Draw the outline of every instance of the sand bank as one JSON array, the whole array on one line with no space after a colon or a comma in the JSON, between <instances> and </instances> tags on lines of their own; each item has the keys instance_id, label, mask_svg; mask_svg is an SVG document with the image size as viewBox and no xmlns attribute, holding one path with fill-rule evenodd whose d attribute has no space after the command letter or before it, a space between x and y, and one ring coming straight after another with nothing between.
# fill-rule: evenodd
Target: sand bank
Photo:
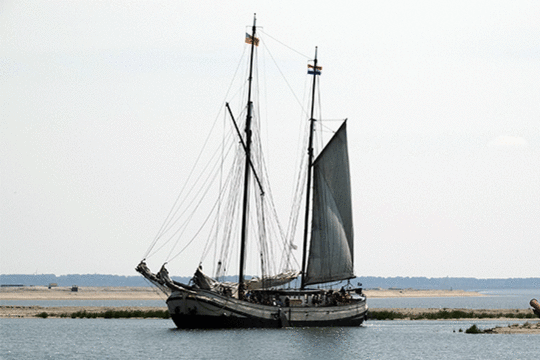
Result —
<instances>
[{"instance_id":1,"label":"sand bank","mask_svg":"<svg viewBox=\"0 0 540 360\"><path fill-rule=\"evenodd\" d=\"M159 290L153 287L79 287L77 291L72 291L72 287L53 287L50 289L44 286L33 286L31 287L8 287L0 289L0 301L3 300L155 300L166 299L166 296Z\"/></svg>"},{"instance_id":2,"label":"sand bank","mask_svg":"<svg viewBox=\"0 0 540 360\"><path fill-rule=\"evenodd\" d=\"M37 306L0 305L0 318L35 318L38 314L46 312L49 318L62 317L70 317L71 314L84 311L90 313L103 313L109 310L116 311L133 311L137 310L145 312L145 311L166 310L165 304L161 307L140 307L124 306L116 307L82 306L49 307ZM466 317L462 318L444 319L447 320L476 320L480 321L501 320L511 320L531 314L531 310L527 309L445 309L449 311L457 310ZM441 309L409 308L370 308L371 313L390 312L403 315L402 320L408 320L416 318L420 315L441 313ZM525 330L534 330L538 328L540 319L529 319L530 325ZM512 326L510 330L518 330L522 328L517 326ZM502 332L507 330L500 330L497 328L493 332ZM505 314L510 314L511 317L505 317ZM484 314L489 314L489 318Z\"/></svg>"},{"instance_id":3,"label":"sand bank","mask_svg":"<svg viewBox=\"0 0 540 360\"><path fill-rule=\"evenodd\" d=\"M84 311L88 313L102 313L109 310L118 311L134 311L138 310L142 311L167 310L166 306L160 307L108 307L86 306L48 307L34 306L2 305L4 306L0 306L0 318L36 318L38 314L46 312L49 318L58 318L64 315L70 316L70 314Z\"/></svg>"},{"instance_id":4,"label":"sand bank","mask_svg":"<svg viewBox=\"0 0 540 360\"><path fill-rule=\"evenodd\" d=\"M36 286L28 287L6 287L0 289L0 301L3 300L158 300L167 298L162 292L153 287L79 287L77 292L72 291L70 287L54 287L50 289L44 286ZM409 297L460 297L483 296L481 293L458 290L425 290L403 289L370 289L364 291L368 298L386 298Z\"/></svg>"},{"instance_id":5,"label":"sand bank","mask_svg":"<svg viewBox=\"0 0 540 360\"><path fill-rule=\"evenodd\" d=\"M454 320L464 320L477 319L489 321L490 320L514 320L517 318L523 318L526 316L530 316L533 314L531 309L465 309L453 308L449 309L431 308L370 308L370 312L391 312L403 315L403 320L409 320L412 318L418 318L419 315L428 314L436 314L442 311L450 312L457 311L466 314L467 317L451 319ZM504 315L509 314L509 317Z\"/></svg>"},{"instance_id":6,"label":"sand bank","mask_svg":"<svg viewBox=\"0 0 540 360\"><path fill-rule=\"evenodd\" d=\"M368 298L397 298L402 297L407 298L430 297L475 297L486 296L482 294L477 292L460 290L427 290L405 289L369 289L364 291Z\"/></svg>"},{"instance_id":7,"label":"sand bank","mask_svg":"<svg viewBox=\"0 0 540 360\"><path fill-rule=\"evenodd\" d=\"M527 322L523 324L514 324L507 327L497 327L490 329L484 330L483 333L504 334L540 334L540 321L534 322Z\"/></svg>"}]
</instances>

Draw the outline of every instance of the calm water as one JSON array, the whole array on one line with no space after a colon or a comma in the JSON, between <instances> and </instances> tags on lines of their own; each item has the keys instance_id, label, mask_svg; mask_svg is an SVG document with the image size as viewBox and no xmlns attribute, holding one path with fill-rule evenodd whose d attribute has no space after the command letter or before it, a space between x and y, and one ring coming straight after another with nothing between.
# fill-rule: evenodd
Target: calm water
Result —
<instances>
[{"instance_id":1,"label":"calm water","mask_svg":"<svg viewBox=\"0 0 540 360\"><path fill-rule=\"evenodd\" d=\"M438 359L442 358L449 359L536 359L540 353L540 335L474 335L457 332L470 326L475 322L467 321L370 321L364 326L353 328L328 328L237 330L173 330L171 320L109 319L0 319L0 358L5 360L18 359L236 359L364 359ZM482 329L509 323L497 321L476 321Z\"/></svg>"}]
</instances>

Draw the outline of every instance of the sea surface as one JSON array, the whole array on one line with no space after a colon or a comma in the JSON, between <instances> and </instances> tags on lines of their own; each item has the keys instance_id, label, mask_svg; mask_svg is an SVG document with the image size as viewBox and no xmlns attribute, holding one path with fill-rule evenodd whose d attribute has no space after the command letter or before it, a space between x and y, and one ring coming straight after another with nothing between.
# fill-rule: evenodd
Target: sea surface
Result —
<instances>
[{"instance_id":1,"label":"sea surface","mask_svg":"<svg viewBox=\"0 0 540 360\"><path fill-rule=\"evenodd\" d=\"M361 327L333 328L249 329L235 330L176 330L170 320L116 319L24 319L0 319L0 358L5 360L34 359L236 359L323 360L344 359L537 359L540 352L540 335L526 335L466 334L458 329L465 330L475 323L482 329L516 322L489 321L369 321Z\"/></svg>"}]
</instances>

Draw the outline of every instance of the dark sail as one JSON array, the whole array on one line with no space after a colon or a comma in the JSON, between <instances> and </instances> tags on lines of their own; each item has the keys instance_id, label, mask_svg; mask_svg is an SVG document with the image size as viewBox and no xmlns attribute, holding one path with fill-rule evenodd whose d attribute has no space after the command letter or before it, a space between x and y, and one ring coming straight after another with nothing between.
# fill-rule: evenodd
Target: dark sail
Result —
<instances>
[{"instance_id":1,"label":"dark sail","mask_svg":"<svg viewBox=\"0 0 540 360\"><path fill-rule=\"evenodd\" d=\"M314 182L313 187L313 205L311 238L305 284L314 284L354 278L353 259L353 235L351 193L346 127L346 121L336 133L315 161L313 167Z\"/></svg>"}]
</instances>

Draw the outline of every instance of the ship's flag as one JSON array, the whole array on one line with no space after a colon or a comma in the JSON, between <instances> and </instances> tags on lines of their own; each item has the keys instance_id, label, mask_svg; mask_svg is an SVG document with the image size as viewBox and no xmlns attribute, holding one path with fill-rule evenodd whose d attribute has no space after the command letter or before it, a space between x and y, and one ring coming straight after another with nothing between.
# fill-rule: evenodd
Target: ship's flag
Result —
<instances>
[{"instance_id":1,"label":"ship's flag","mask_svg":"<svg viewBox=\"0 0 540 360\"><path fill-rule=\"evenodd\" d=\"M315 66L308 64L308 74L315 75L321 75L322 67L320 66Z\"/></svg>"},{"instance_id":2,"label":"ship's flag","mask_svg":"<svg viewBox=\"0 0 540 360\"><path fill-rule=\"evenodd\" d=\"M252 41L253 37L247 33L246 34L245 42L248 44L252 44ZM255 37L254 45L257 46L259 45L259 38Z\"/></svg>"}]
</instances>

